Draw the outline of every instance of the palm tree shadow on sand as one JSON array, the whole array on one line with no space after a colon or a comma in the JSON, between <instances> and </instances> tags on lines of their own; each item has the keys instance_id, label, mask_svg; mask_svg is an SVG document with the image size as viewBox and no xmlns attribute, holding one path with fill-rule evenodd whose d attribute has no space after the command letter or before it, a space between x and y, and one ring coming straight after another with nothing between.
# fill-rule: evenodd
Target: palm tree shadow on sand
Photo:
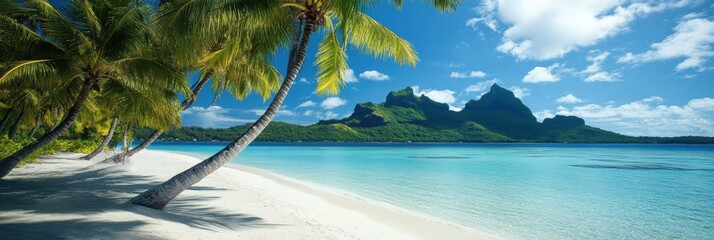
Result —
<instances>
[{"instance_id":1,"label":"palm tree shadow on sand","mask_svg":"<svg viewBox=\"0 0 714 240\"><path fill-rule=\"evenodd\" d=\"M209 200L219 198L215 193L207 196L189 196L175 199L163 212L125 203L129 198L159 183L150 177L129 174L118 166L105 165L100 167L94 166L70 172L54 172L42 175L26 174L15 174L13 178L0 180L0 230L0 239L47 239L58 238L63 239L106 238L110 239L129 238L156 238L156 236L136 229L152 222L142 220L122 221L114 221L109 218L92 216L124 211L142 215L149 218L178 223L210 231L218 231L222 229L238 230L248 228L268 228L282 225L267 223L260 217L233 212L229 210L207 206L203 203ZM193 191L226 191L227 189L211 187L196 186L189 189ZM60 161L75 161L68 158ZM140 215L136 219L142 219Z\"/></svg>"}]
</instances>

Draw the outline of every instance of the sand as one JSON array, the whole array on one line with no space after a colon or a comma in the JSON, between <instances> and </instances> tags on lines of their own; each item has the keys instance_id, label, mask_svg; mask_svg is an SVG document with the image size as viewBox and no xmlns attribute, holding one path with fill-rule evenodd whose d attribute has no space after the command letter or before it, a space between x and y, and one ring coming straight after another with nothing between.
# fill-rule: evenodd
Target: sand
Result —
<instances>
[{"instance_id":1,"label":"sand","mask_svg":"<svg viewBox=\"0 0 714 240\"><path fill-rule=\"evenodd\" d=\"M93 161L79 160L82 154L64 153L44 157L36 164L30 164L18 169L0 181L0 239L497 239L493 235L411 212L323 186L295 179L264 170L238 165L225 166L180 195L162 211L126 204L128 199L182 171L201 160L196 157L161 151L146 150L136 154L127 165L96 164L106 156L98 156Z\"/></svg>"}]
</instances>

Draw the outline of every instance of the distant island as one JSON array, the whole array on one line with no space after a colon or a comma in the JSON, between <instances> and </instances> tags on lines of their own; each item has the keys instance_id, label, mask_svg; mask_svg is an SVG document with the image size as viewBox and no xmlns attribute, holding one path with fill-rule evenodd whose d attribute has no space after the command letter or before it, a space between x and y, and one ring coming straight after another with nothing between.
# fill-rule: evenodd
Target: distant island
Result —
<instances>
[{"instance_id":1,"label":"distant island","mask_svg":"<svg viewBox=\"0 0 714 240\"><path fill-rule=\"evenodd\" d=\"M357 104L351 116L337 120L322 120L315 124L306 126L280 122L274 122L258 137L257 141L278 142L443 142L522 142L569 143L661 143L714 144L714 138L690 136L676 137L638 137L628 136L586 125L584 119L574 116L564 116L560 115L538 122L530 109L510 91L495 84L479 100L470 100L460 112L451 111L447 104L435 102L426 96L416 96L410 87L389 93L385 102L376 104L369 102ZM247 129L249 124L222 129L194 127L185 127L171 130L161 136L162 141L231 141ZM134 132L139 139L147 137L151 132L147 129L138 129Z\"/></svg>"}]
</instances>

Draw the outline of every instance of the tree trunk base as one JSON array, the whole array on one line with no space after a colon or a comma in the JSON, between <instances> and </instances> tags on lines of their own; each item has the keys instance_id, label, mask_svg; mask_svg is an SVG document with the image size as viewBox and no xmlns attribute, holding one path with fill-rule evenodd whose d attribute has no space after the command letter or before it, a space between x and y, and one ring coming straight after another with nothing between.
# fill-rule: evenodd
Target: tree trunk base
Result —
<instances>
[{"instance_id":1,"label":"tree trunk base","mask_svg":"<svg viewBox=\"0 0 714 240\"><path fill-rule=\"evenodd\" d=\"M131 156L126 153L120 153L115 155L100 162L100 164L123 164L121 165L127 164L129 159Z\"/></svg>"}]
</instances>

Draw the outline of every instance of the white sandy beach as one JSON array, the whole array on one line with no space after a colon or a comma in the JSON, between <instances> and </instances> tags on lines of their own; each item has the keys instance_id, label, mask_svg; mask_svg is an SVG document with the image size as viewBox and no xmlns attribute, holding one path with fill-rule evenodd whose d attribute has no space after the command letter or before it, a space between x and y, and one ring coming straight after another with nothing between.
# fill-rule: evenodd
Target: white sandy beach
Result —
<instances>
[{"instance_id":1,"label":"white sandy beach","mask_svg":"<svg viewBox=\"0 0 714 240\"><path fill-rule=\"evenodd\" d=\"M0 183L0 239L493 239L496 237L475 230L421 216L312 184L287 177L264 170L235 165L222 168L179 196L162 211L124 204L128 199L196 163L198 158L169 152L146 150L134 156L128 165L96 165L102 155L91 161L78 160L81 154L64 153L46 157L36 164L30 164L15 170Z\"/></svg>"}]
</instances>

